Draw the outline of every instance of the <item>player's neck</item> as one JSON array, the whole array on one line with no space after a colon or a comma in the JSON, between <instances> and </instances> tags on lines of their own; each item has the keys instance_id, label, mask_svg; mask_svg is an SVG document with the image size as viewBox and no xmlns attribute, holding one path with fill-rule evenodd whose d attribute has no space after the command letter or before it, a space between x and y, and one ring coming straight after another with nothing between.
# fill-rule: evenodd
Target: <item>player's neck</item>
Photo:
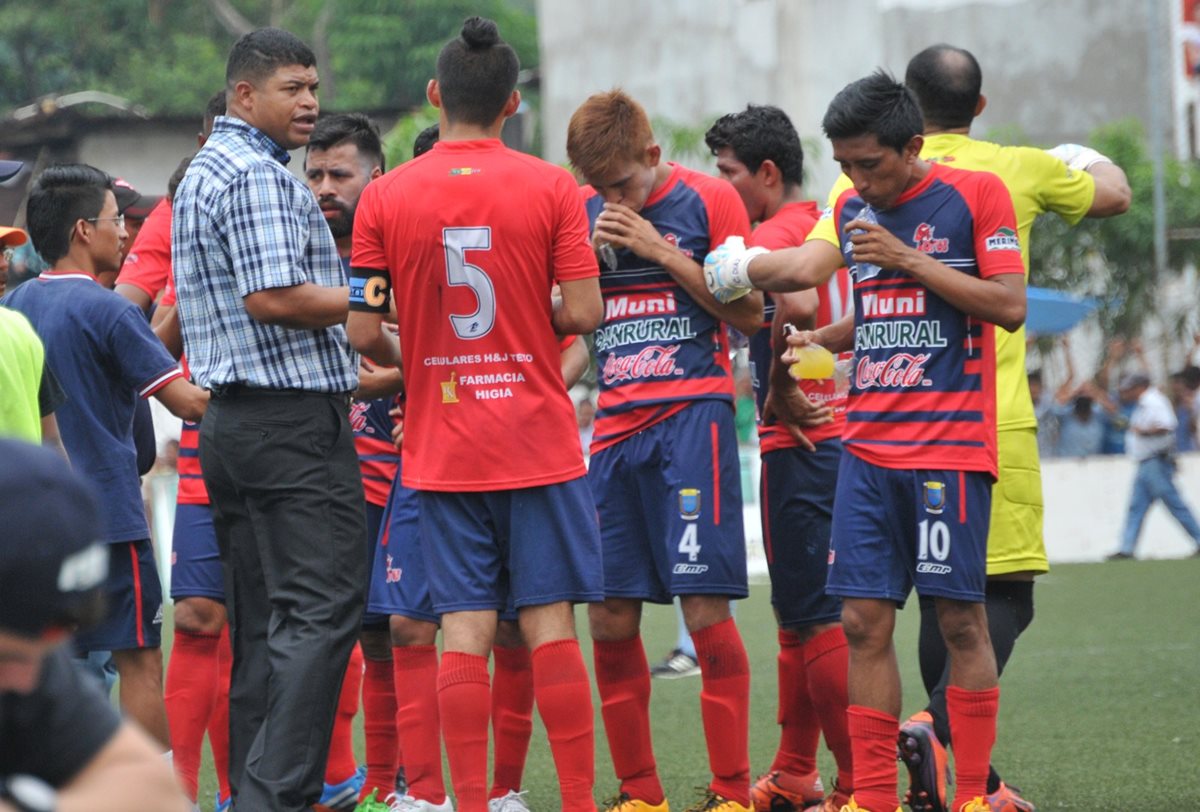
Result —
<instances>
[{"instance_id":1,"label":"player's neck","mask_svg":"<svg viewBox=\"0 0 1200 812\"><path fill-rule=\"evenodd\" d=\"M56 273L79 272L85 273L95 278L99 277L91 257L85 252L71 251L51 266L51 271Z\"/></svg>"},{"instance_id":2,"label":"player's neck","mask_svg":"<svg viewBox=\"0 0 1200 812\"><path fill-rule=\"evenodd\" d=\"M789 184L779 196L779 197L769 202L765 209L763 219L765 220L775 216L784 206L794 203L803 202L804 199L800 185Z\"/></svg>"},{"instance_id":3,"label":"player's neck","mask_svg":"<svg viewBox=\"0 0 1200 812\"><path fill-rule=\"evenodd\" d=\"M470 123L449 121L443 114L439 126L439 140L444 142L459 141L469 141L493 139L499 139L506 119L502 117L488 126Z\"/></svg>"},{"instance_id":4,"label":"player's neck","mask_svg":"<svg viewBox=\"0 0 1200 812\"><path fill-rule=\"evenodd\" d=\"M340 258L345 259L349 258L352 252L353 236L351 233L344 236L336 238L335 242L338 252Z\"/></svg>"},{"instance_id":5,"label":"player's neck","mask_svg":"<svg viewBox=\"0 0 1200 812\"><path fill-rule=\"evenodd\" d=\"M929 136L943 134L950 134L969 135L970 129L970 125L957 128L942 128L930 126L925 129L924 135Z\"/></svg>"}]
</instances>

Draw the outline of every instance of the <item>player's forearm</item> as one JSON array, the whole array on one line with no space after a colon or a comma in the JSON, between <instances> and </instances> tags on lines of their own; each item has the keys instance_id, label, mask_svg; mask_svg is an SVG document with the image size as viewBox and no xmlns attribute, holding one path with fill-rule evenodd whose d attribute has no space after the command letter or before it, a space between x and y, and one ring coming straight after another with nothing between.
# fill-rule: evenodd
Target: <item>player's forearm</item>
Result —
<instances>
[{"instance_id":1,"label":"player's forearm","mask_svg":"<svg viewBox=\"0 0 1200 812\"><path fill-rule=\"evenodd\" d=\"M817 342L834 354L854 350L854 315L851 311L836 322L826 325L814 332Z\"/></svg>"},{"instance_id":2,"label":"player's forearm","mask_svg":"<svg viewBox=\"0 0 1200 812\"><path fill-rule=\"evenodd\" d=\"M789 349L786 339L787 325L803 330L812 330L815 325L816 312L819 302L815 290L774 295L775 310L771 326L772 360L769 379L772 385L777 387L791 382L791 378L787 370L788 366L781 361L781 356Z\"/></svg>"},{"instance_id":3,"label":"player's forearm","mask_svg":"<svg viewBox=\"0 0 1200 812\"><path fill-rule=\"evenodd\" d=\"M252 318L265 324L297 329L317 330L344 323L348 314L349 287L324 287L310 282L294 286L268 289L250 294L244 298L246 309Z\"/></svg>"},{"instance_id":4,"label":"player's forearm","mask_svg":"<svg viewBox=\"0 0 1200 812\"><path fill-rule=\"evenodd\" d=\"M384 365L401 368L401 356L399 343L397 337L383 327L383 319L380 314L366 312L350 311L347 321L347 335L352 347L364 356Z\"/></svg>"},{"instance_id":5,"label":"player's forearm","mask_svg":"<svg viewBox=\"0 0 1200 812\"><path fill-rule=\"evenodd\" d=\"M980 279L955 270L923 253L914 250L907 253L906 261L901 269L960 311L974 318L997 325L1010 332L1017 330L1024 322L1026 314L1026 299L1022 277L1019 288L999 281L1005 277L1017 277L1021 274L1003 274L991 279Z\"/></svg>"},{"instance_id":6,"label":"player's forearm","mask_svg":"<svg viewBox=\"0 0 1200 812\"><path fill-rule=\"evenodd\" d=\"M1095 179L1095 191L1092 205L1086 215L1097 218L1119 215L1128 211L1132 201L1132 194L1126 174L1121 168L1108 161L1102 161L1092 165L1088 171Z\"/></svg>"},{"instance_id":7,"label":"player's forearm","mask_svg":"<svg viewBox=\"0 0 1200 812\"><path fill-rule=\"evenodd\" d=\"M757 289L772 292L800 291L810 289L825 283L837 269L837 265L826 267L826 263L817 261L816 252L809 244L779 250L755 257L750 263L747 269L749 279Z\"/></svg>"}]
</instances>

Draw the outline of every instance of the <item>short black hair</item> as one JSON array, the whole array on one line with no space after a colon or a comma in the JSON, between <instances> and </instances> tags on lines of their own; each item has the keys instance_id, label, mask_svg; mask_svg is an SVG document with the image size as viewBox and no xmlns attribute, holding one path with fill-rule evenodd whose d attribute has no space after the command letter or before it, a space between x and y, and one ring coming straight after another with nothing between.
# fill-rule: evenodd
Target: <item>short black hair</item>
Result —
<instances>
[{"instance_id":1,"label":"short black hair","mask_svg":"<svg viewBox=\"0 0 1200 812\"><path fill-rule=\"evenodd\" d=\"M297 65L307 68L316 64L316 58L311 48L296 36L282 29L269 27L255 30L244 35L234 44L227 61L226 74L227 89L231 89L238 81L248 81L255 84L268 77L281 67Z\"/></svg>"},{"instance_id":2,"label":"short black hair","mask_svg":"<svg viewBox=\"0 0 1200 812\"><path fill-rule=\"evenodd\" d=\"M29 195L26 213L29 233L35 249L48 264L53 265L69 252L72 232L77 221L97 217L104 205L107 192L114 192L113 179L101 170L86 164L56 164L48 167L36 178Z\"/></svg>"},{"instance_id":3,"label":"short black hair","mask_svg":"<svg viewBox=\"0 0 1200 812\"><path fill-rule=\"evenodd\" d=\"M822 128L829 140L844 139L874 134L881 145L900 152L915 136L923 133L923 120L914 94L885 70L880 69L870 75L847 85L832 100L822 120Z\"/></svg>"},{"instance_id":4,"label":"short black hair","mask_svg":"<svg viewBox=\"0 0 1200 812\"><path fill-rule=\"evenodd\" d=\"M414 158L419 156L431 150L440 138L440 125L436 123L421 131L414 139L412 150Z\"/></svg>"},{"instance_id":5,"label":"short black hair","mask_svg":"<svg viewBox=\"0 0 1200 812\"><path fill-rule=\"evenodd\" d=\"M211 132L212 126L216 117L225 115L227 110L226 89L222 88L210 97L206 104L202 121L202 132Z\"/></svg>"},{"instance_id":6,"label":"short black hair","mask_svg":"<svg viewBox=\"0 0 1200 812\"><path fill-rule=\"evenodd\" d=\"M195 155L195 153L182 159L168 180L166 198L173 201L179 185L180 185Z\"/></svg>"},{"instance_id":7,"label":"short black hair","mask_svg":"<svg viewBox=\"0 0 1200 812\"><path fill-rule=\"evenodd\" d=\"M325 151L344 143L354 144L360 156L368 161L370 169L377 166L382 170L386 167L379 128L365 115L357 113L344 113L331 115L320 118L316 124L307 145L306 155L314 150Z\"/></svg>"},{"instance_id":8,"label":"short black hair","mask_svg":"<svg viewBox=\"0 0 1200 812\"><path fill-rule=\"evenodd\" d=\"M705 134L705 142L715 155L719 149L729 147L739 161L752 173L756 173L764 161L771 159L779 169L786 184L800 185L803 178L803 150L799 136L791 120L783 110L775 106L749 105L744 111L723 116L716 121Z\"/></svg>"},{"instance_id":9,"label":"short black hair","mask_svg":"<svg viewBox=\"0 0 1200 812\"><path fill-rule=\"evenodd\" d=\"M442 108L449 120L483 126L491 125L502 112L516 86L519 70L519 60L514 49L501 39L495 21L475 16L468 18L463 24L460 36L444 45L437 59L436 72Z\"/></svg>"},{"instance_id":10,"label":"short black hair","mask_svg":"<svg viewBox=\"0 0 1200 812\"><path fill-rule=\"evenodd\" d=\"M969 127L974 118L981 92L982 76L979 64L973 55L967 50L946 44L937 44L924 49L909 61L905 76L905 84L915 94L927 125L945 129Z\"/></svg>"}]
</instances>

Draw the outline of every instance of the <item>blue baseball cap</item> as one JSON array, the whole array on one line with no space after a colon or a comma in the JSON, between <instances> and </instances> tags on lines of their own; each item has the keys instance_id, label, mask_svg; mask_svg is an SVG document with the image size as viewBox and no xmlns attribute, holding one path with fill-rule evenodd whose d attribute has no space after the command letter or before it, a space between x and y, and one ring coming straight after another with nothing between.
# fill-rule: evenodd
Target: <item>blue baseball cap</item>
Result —
<instances>
[{"instance_id":1,"label":"blue baseball cap","mask_svg":"<svg viewBox=\"0 0 1200 812\"><path fill-rule=\"evenodd\" d=\"M109 552L97 536L104 524L91 484L74 472L60 455L39 446L18 440L0 440L0 597L0 630L21 636L35 638L94 624L103 618L103 586L107 577Z\"/></svg>"}]
</instances>

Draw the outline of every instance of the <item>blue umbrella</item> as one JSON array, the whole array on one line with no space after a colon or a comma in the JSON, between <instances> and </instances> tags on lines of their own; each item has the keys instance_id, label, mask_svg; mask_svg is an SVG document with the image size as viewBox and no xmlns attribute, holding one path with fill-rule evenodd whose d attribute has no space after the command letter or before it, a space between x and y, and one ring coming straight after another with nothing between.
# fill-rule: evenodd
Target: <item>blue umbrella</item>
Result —
<instances>
[{"instance_id":1,"label":"blue umbrella","mask_svg":"<svg viewBox=\"0 0 1200 812\"><path fill-rule=\"evenodd\" d=\"M1025 326L1028 333L1040 335L1051 335L1068 331L1098 308L1099 302L1093 298L1056 290L1034 287L1027 287L1028 308Z\"/></svg>"}]
</instances>

